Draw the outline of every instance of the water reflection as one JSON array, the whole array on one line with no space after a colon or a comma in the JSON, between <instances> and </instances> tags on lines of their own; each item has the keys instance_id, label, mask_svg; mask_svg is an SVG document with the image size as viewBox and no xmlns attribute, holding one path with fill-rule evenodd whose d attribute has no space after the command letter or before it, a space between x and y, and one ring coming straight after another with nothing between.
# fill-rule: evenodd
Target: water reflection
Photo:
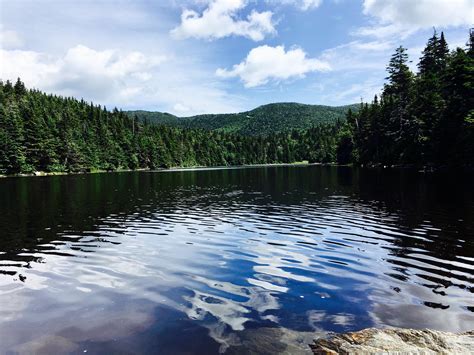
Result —
<instances>
[{"instance_id":1,"label":"water reflection","mask_svg":"<svg viewBox=\"0 0 474 355\"><path fill-rule=\"evenodd\" d=\"M267 349L269 353L306 351L305 343L317 332L354 330L370 326L430 327L450 331L466 330L473 325L474 259L474 199L469 177L423 176L407 172L394 172L322 167L281 167L156 173L126 173L38 178L3 179L0 183L0 223L2 230L0 241L0 330L0 351L39 352L149 351L167 353L237 352L246 349ZM287 341L275 342L277 336Z\"/></svg>"}]
</instances>

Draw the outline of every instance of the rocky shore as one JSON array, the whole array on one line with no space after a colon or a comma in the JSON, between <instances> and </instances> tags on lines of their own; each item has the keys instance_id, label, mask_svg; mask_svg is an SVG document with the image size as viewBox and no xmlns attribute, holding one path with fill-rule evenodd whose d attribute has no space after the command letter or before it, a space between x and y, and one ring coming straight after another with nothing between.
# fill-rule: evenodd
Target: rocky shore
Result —
<instances>
[{"instance_id":1,"label":"rocky shore","mask_svg":"<svg viewBox=\"0 0 474 355\"><path fill-rule=\"evenodd\" d=\"M326 337L315 340L310 346L314 354L322 355L345 354L421 354L425 355L432 354L474 354L474 330L462 333L453 333L430 330L423 330L392 328L381 329L370 328L359 331L341 334L333 334Z\"/></svg>"}]
</instances>

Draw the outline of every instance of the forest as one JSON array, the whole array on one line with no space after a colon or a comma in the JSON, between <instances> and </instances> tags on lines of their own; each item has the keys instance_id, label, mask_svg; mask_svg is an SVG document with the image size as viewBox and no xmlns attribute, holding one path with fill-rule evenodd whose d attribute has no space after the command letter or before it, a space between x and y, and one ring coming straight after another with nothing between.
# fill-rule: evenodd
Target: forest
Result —
<instances>
[{"instance_id":1,"label":"forest","mask_svg":"<svg viewBox=\"0 0 474 355\"><path fill-rule=\"evenodd\" d=\"M117 109L110 111L103 107L75 99L46 94L39 91L26 89L24 83L19 78L14 85L10 82L0 83L0 174L32 173L37 171L52 172L87 172L96 170L147 169L199 166L218 166L288 162L307 160L314 162L330 162L335 160L335 145L341 123L315 125L310 129L253 137L223 132L180 128L154 124L132 117Z\"/></svg>"},{"instance_id":2,"label":"forest","mask_svg":"<svg viewBox=\"0 0 474 355\"><path fill-rule=\"evenodd\" d=\"M259 136L244 130L223 129L211 121L220 119L218 115L207 115L206 129L160 124L117 109L109 110L105 107L73 98L47 94L35 89L27 89L20 79L13 83L0 81L0 175L41 172L87 172L99 170L150 169L173 167L241 165L247 164L288 163L306 160L312 162L382 166L474 166L474 32L471 30L467 48L457 48L450 52L443 33L439 35L435 32L426 45L419 62L417 74L410 71L406 48L398 47L387 65L388 78L380 97L376 96L371 103L362 103L357 110L348 109L346 118L336 118L312 124L308 129L291 123L298 114L278 117L279 131L260 129ZM259 117L267 126L271 127L272 112L266 107ZM266 105L274 109L279 107Z\"/></svg>"},{"instance_id":3,"label":"forest","mask_svg":"<svg viewBox=\"0 0 474 355\"><path fill-rule=\"evenodd\" d=\"M458 48L450 52L443 33L439 35L435 32L427 43L417 66L418 70L415 75L408 66L409 60L405 47L398 47L392 56L387 67L388 77L380 97L376 96L370 104L364 102L357 112L348 111L346 124L342 128L337 149L338 162L365 165L382 165L386 166L401 165L407 166L444 167L474 166L474 31L471 29L466 49Z\"/></svg>"}]
</instances>

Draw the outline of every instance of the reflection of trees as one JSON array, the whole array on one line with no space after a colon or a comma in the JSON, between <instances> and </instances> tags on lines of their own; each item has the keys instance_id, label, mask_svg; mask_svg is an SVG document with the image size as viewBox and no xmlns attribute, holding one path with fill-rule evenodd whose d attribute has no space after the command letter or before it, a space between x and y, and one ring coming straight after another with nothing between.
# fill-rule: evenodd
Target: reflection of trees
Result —
<instances>
[{"instance_id":1,"label":"reflection of trees","mask_svg":"<svg viewBox=\"0 0 474 355\"><path fill-rule=\"evenodd\" d=\"M3 179L0 183L0 225L2 225L2 235L0 241L0 250L7 253L1 259L18 260L18 254L30 250L36 250L39 246L54 240L61 240L62 233L79 234L76 241L80 241L80 232L91 232L110 215L118 215L124 218L135 212L139 211L141 215L158 211L171 212L177 209L183 209L183 213L196 206L208 209L215 203L231 209L235 208L238 201L250 200L254 203L268 204L279 203L289 204L298 203L304 198L307 188L314 187L316 192L328 194L323 187L330 184L334 173L330 171L316 170L309 175L301 173L301 169L287 169L281 168L255 169L242 169L151 173L120 173L62 176L38 178L15 178ZM235 191L246 192L259 192L263 198L254 200L255 195L242 193L230 194ZM318 186L310 186L314 181L318 181ZM290 195L282 194L289 191L296 191Z\"/></svg>"},{"instance_id":2,"label":"reflection of trees","mask_svg":"<svg viewBox=\"0 0 474 355\"><path fill-rule=\"evenodd\" d=\"M390 224L394 229L389 248L390 252L386 260L393 271L388 275L404 282L410 281L432 290L432 297L440 302L423 301L424 305L432 308L445 309L450 307L442 302L448 302L436 296L445 296L449 293L455 294L467 289L473 292L474 276L473 268L474 244L474 192L471 181L472 176L460 175L425 175L410 171L392 171L360 170L354 172L357 189L357 195L361 202L370 204L376 201L386 213L395 218ZM458 291L447 292L449 287L455 287ZM461 298L459 302L465 302Z\"/></svg>"},{"instance_id":3,"label":"reflection of trees","mask_svg":"<svg viewBox=\"0 0 474 355\"><path fill-rule=\"evenodd\" d=\"M397 216L397 221L395 225L399 231L412 235L413 238L398 238L393 241L400 249L419 248L444 259L453 260L458 256L474 256L474 203L474 190L471 182L472 176L432 175L425 175L410 171L390 171L360 170L354 173L358 197L364 203L371 203L375 201L382 204L386 211ZM462 247L457 246L461 243Z\"/></svg>"},{"instance_id":4,"label":"reflection of trees","mask_svg":"<svg viewBox=\"0 0 474 355\"><path fill-rule=\"evenodd\" d=\"M406 253L408 248L419 248L452 261L459 255L470 256L474 255L474 218L474 192L466 178L448 176L428 176L402 171L382 171L345 168L318 167L310 168L294 167L290 168L261 168L153 173L127 173L8 179L3 180L0 185L0 222L3 227L0 248L12 256L24 248L29 249L58 238L65 231L77 232L94 230L97 223L113 213L124 217L137 211L152 213L157 210L171 211L182 207L183 213L194 204L200 204L203 209L217 203L231 209L240 201L252 200L252 204L261 204L265 206L299 204L306 201L316 201L332 195L342 195L351 196L354 203L362 203L373 209L381 208L397 217L396 227L403 232L409 232L421 226L432 228L427 238L399 238L394 241L398 253ZM249 192L257 192L261 195L255 199ZM228 194L236 190L243 193ZM149 206L148 210L139 206Z\"/></svg>"}]
</instances>

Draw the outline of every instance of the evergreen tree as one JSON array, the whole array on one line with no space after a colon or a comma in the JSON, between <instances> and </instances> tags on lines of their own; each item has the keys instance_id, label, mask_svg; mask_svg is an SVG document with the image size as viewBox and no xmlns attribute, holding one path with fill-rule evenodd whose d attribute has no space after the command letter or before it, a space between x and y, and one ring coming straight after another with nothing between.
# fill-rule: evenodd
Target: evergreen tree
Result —
<instances>
[{"instance_id":1,"label":"evergreen tree","mask_svg":"<svg viewBox=\"0 0 474 355\"><path fill-rule=\"evenodd\" d=\"M413 150L411 154L415 162L433 162L437 153L435 150L437 143L434 134L434 130L438 126L445 109L445 102L442 92L442 81L446 67L447 57L449 51L443 33L439 39L435 31L433 36L428 42L418 65L419 71L415 80L413 100L410 106L413 124Z\"/></svg>"},{"instance_id":2,"label":"evergreen tree","mask_svg":"<svg viewBox=\"0 0 474 355\"><path fill-rule=\"evenodd\" d=\"M19 77L16 82L14 87L14 91L17 96L21 96L25 95L27 91L23 82L22 82Z\"/></svg>"},{"instance_id":3,"label":"evergreen tree","mask_svg":"<svg viewBox=\"0 0 474 355\"><path fill-rule=\"evenodd\" d=\"M401 46L396 49L387 67L388 77L388 84L385 85L383 95L390 97L392 105L388 125L388 133L391 138L391 145L393 150L389 159L391 163L399 163L410 157L406 152L410 152L415 139L412 134L416 129L408 111L408 106L410 102L410 97L413 79L413 75L410 70L407 64L408 60L406 49Z\"/></svg>"},{"instance_id":4,"label":"evergreen tree","mask_svg":"<svg viewBox=\"0 0 474 355\"><path fill-rule=\"evenodd\" d=\"M387 70L389 74L380 101L376 97L370 106L362 104L359 112L348 112L346 126L352 138L352 162L363 164L373 164L390 165L395 164L438 165L474 165L474 53L474 35L471 29L467 49L458 48L450 54L443 32L439 37L435 31L428 41L418 64L418 72L416 76L411 73L407 65L408 57L404 48L400 46L391 58ZM341 154L351 148L350 143L346 134L339 134L338 155L340 161L346 160L347 153Z\"/></svg>"},{"instance_id":5,"label":"evergreen tree","mask_svg":"<svg viewBox=\"0 0 474 355\"><path fill-rule=\"evenodd\" d=\"M444 80L444 86L443 88L446 101L446 110L437 128L437 135L439 143L437 150L440 164L459 164L467 160L473 163L474 157L470 156L465 156L465 153L471 149L472 142L467 142L463 137L472 127L471 119L474 106L474 57L471 50L466 51L458 47L450 56Z\"/></svg>"}]
</instances>

